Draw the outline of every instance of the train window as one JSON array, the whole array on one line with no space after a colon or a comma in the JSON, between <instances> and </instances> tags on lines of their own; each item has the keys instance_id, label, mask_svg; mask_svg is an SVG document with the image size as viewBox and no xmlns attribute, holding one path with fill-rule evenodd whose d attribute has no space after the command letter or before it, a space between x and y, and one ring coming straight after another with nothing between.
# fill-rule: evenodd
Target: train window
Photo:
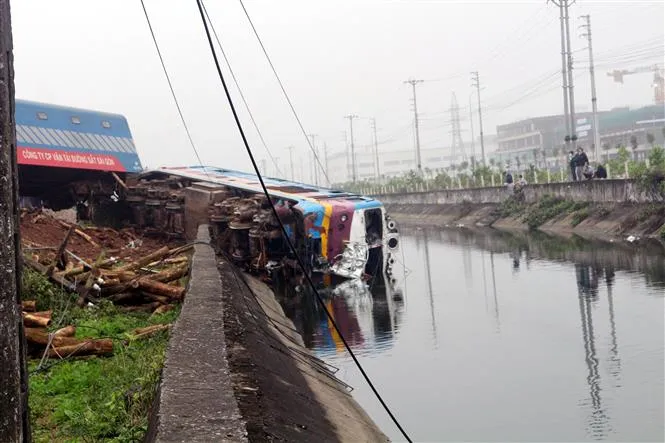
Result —
<instances>
[{"instance_id":1,"label":"train window","mask_svg":"<svg viewBox=\"0 0 665 443\"><path fill-rule=\"evenodd\" d=\"M40 120L46 120L48 119L48 115L44 112L37 112L37 118Z\"/></svg>"},{"instance_id":2,"label":"train window","mask_svg":"<svg viewBox=\"0 0 665 443\"><path fill-rule=\"evenodd\" d=\"M111 123L109 121L103 120L101 123L101 125L102 127L107 129L111 128Z\"/></svg>"},{"instance_id":3,"label":"train window","mask_svg":"<svg viewBox=\"0 0 665 443\"><path fill-rule=\"evenodd\" d=\"M81 122L80 118L76 116L72 116L71 118L71 122L74 124L80 124Z\"/></svg>"}]
</instances>

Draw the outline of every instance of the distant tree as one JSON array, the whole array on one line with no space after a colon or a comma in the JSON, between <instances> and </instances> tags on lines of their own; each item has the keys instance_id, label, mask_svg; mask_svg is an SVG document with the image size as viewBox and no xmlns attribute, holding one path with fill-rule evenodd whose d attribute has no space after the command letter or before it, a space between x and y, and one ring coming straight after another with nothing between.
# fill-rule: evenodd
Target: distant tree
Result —
<instances>
[{"instance_id":1,"label":"distant tree","mask_svg":"<svg viewBox=\"0 0 665 443\"><path fill-rule=\"evenodd\" d=\"M659 146L655 146L649 154L649 163L653 169L658 169L665 172L665 150Z\"/></svg>"},{"instance_id":2,"label":"distant tree","mask_svg":"<svg viewBox=\"0 0 665 443\"><path fill-rule=\"evenodd\" d=\"M637 149L638 145L638 141L636 136L634 135L633 134L630 138L630 144L632 149L635 150Z\"/></svg>"},{"instance_id":3,"label":"distant tree","mask_svg":"<svg viewBox=\"0 0 665 443\"><path fill-rule=\"evenodd\" d=\"M424 170L424 174L426 178L428 178L432 175L432 171L429 167L425 167Z\"/></svg>"},{"instance_id":4,"label":"distant tree","mask_svg":"<svg viewBox=\"0 0 665 443\"><path fill-rule=\"evenodd\" d=\"M638 144L637 136L633 135L630 137L630 145L633 152L633 156L634 160L637 160L637 153L636 151L639 145Z\"/></svg>"},{"instance_id":5,"label":"distant tree","mask_svg":"<svg viewBox=\"0 0 665 443\"><path fill-rule=\"evenodd\" d=\"M466 170L468 167L469 166L469 162L467 161L463 161L460 165L460 170Z\"/></svg>"},{"instance_id":6,"label":"distant tree","mask_svg":"<svg viewBox=\"0 0 665 443\"><path fill-rule=\"evenodd\" d=\"M629 152L628 151L625 146L621 145L618 145L618 149L617 156L618 159L622 164L629 160L630 156Z\"/></svg>"},{"instance_id":7,"label":"distant tree","mask_svg":"<svg viewBox=\"0 0 665 443\"><path fill-rule=\"evenodd\" d=\"M646 136L647 141L653 148L655 140L655 136L651 133L647 133Z\"/></svg>"},{"instance_id":8,"label":"distant tree","mask_svg":"<svg viewBox=\"0 0 665 443\"><path fill-rule=\"evenodd\" d=\"M489 163L493 168L496 164L496 160L493 158L492 157L489 161Z\"/></svg>"},{"instance_id":9,"label":"distant tree","mask_svg":"<svg viewBox=\"0 0 665 443\"><path fill-rule=\"evenodd\" d=\"M516 156L515 159L515 164L518 170L520 169L521 165L521 160L519 156Z\"/></svg>"}]
</instances>

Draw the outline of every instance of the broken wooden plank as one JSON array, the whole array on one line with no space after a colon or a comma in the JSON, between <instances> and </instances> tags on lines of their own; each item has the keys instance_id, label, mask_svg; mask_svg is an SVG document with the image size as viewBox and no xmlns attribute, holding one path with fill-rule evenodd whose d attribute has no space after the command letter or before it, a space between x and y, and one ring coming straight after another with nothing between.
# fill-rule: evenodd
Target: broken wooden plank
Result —
<instances>
[{"instance_id":1,"label":"broken wooden plank","mask_svg":"<svg viewBox=\"0 0 665 443\"><path fill-rule=\"evenodd\" d=\"M171 324L160 324L158 325L153 325L148 327L136 329L134 332L135 335L131 338L135 340L140 339L156 334L156 333L170 329Z\"/></svg>"},{"instance_id":2,"label":"broken wooden plank","mask_svg":"<svg viewBox=\"0 0 665 443\"><path fill-rule=\"evenodd\" d=\"M46 327L50 326L51 322L50 318L41 317L30 314L23 312L23 322L25 326L29 326Z\"/></svg>"},{"instance_id":3,"label":"broken wooden plank","mask_svg":"<svg viewBox=\"0 0 665 443\"><path fill-rule=\"evenodd\" d=\"M51 275L58 264L62 258L67 245L71 237L71 236L75 229L73 226L70 226L64 238L58 248L54 259L47 269L46 272L47 275Z\"/></svg>"},{"instance_id":4,"label":"broken wooden plank","mask_svg":"<svg viewBox=\"0 0 665 443\"><path fill-rule=\"evenodd\" d=\"M145 278L142 278L132 283L133 288L140 288L151 293L168 297L172 299L181 300L184 296L186 289L182 287L178 287Z\"/></svg>"},{"instance_id":5,"label":"broken wooden plank","mask_svg":"<svg viewBox=\"0 0 665 443\"><path fill-rule=\"evenodd\" d=\"M116 269L118 271L133 271L141 268L170 254L169 246L165 246L133 262L127 264Z\"/></svg>"},{"instance_id":6,"label":"broken wooden plank","mask_svg":"<svg viewBox=\"0 0 665 443\"><path fill-rule=\"evenodd\" d=\"M72 325L67 326L59 329L54 332L54 336L61 337L74 337L76 332L76 326Z\"/></svg>"},{"instance_id":7,"label":"broken wooden plank","mask_svg":"<svg viewBox=\"0 0 665 443\"><path fill-rule=\"evenodd\" d=\"M65 288L73 292L77 292L77 287L76 285L60 275L56 274L48 275L46 273L47 268L43 265L32 259L24 256L24 264L36 271L48 277L52 281Z\"/></svg>"},{"instance_id":8,"label":"broken wooden plank","mask_svg":"<svg viewBox=\"0 0 665 443\"><path fill-rule=\"evenodd\" d=\"M59 346L50 348L47 352L48 356L52 358L55 357L64 358L76 355L111 355L113 352L113 341L110 339L90 339L79 344Z\"/></svg>"},{"instance_id":9,"label":"broken wooden plank","mask_svg":"<svg viewBox=\"0 0 665 443\"><path fill-rule=\"evenodd\" d=\"M95 247L100 247L100 245L95 242L92 238L92 237L87 234L80 229L76 228L75 225L70 225L70 224L60 220L58 220L58 224L59 223L64 227L68 228L74 227L74 232L79 236Z\"/></svg>"},{"instance_id":10,"label":"broken wooden plank","mask_svg":"<svg viewBox=\"0 0 665 443\"><path fill-rule=\"evenodd\" d=\"M36 301L34 300L22 300L21 302L22 310L26 312L32 312L36 311Z\"/></svg>"}]
</instances>

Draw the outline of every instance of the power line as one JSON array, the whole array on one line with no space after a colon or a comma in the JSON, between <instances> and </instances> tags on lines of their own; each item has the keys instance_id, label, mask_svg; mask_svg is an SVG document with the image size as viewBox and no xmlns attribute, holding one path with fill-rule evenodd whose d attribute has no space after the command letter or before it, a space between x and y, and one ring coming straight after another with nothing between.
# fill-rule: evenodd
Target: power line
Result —
<instances>
[{"instance_id":1,"label":"power line","mask_svg":"<svg viewBox=\"0 0 665 443\"><path fill-rule=\"evenodd\" d=\"M310 141L306 131L284 86L269 55L247 10L242 0L238 0L251 27L272 70L274 75L276 78L288 104L300 128L302 133L305 138L310 149L313 154L316 161L323 171L328 185L331 183L323 166Z\"/></svg>"},{"instance_id":2,"label":"power line","mask_svg":"<svg viewBox=\"0 0 665 443\"><path fill-rule=\"evenodd\" d=\"M297 252L288 233L277 212L267 188L262 177L246 136L222 72L202 6L202 0L196 0L200 15L205 31L211 53L230 108L245 148L259 181L264 194L270 204L272 212L280 226L285 240L288 245L289 249L293 254L304 276L326 314L329 321L339 335L346 349L371 389L390 417L407 441L412 441L381 396L360 363L355 354L341 332L334 318L327 308L323 300L306 269L301 257Z\"/></svg>"},{"instance_id":3,"label":"power line","mask_svg":"<svg viewBox=\"0 0 665 443\"><path fill-rule=\"evenodd\" d=\"M413 99L414 115L415 133L416 155L416 161L418 173L422 177L422 166L421 161L420 142L419 127L416 90L416 85L423 82L424 80L409 79L403 83L411 84L412 88Z\"/></svg>"},{"instance_id":4,"label":"power line","mask_svg":"<svg viewBox=\"0 0 665 443\"><path fill-rule=\"evenodd\" d=\"M475 71L471 73L472 75L472 86L476 86L478 107L479 127L480 132L481 152L481 157L482 165L485 166L485 158L484 135L483 129L482 110L480 92L481 91L480 84L479 71Z\"/></svg>"},{"instance_id":5,"label":"power line","mask_svg":"<svg viewBox=\"0 0 665 443\"><path fill-rule=\"evenodd\" d=\"M187 124L184 118L182 111L169 75L160 49L146 8L143 0L140 0L146 21L154 44L165 76L181 121L192 149L194 152L197 159L205 174L209 177L207 169L203 164L200 157L194 142Z\"/></svg>"},{"instance_id":6,"label":"power line","mask_svg":"<svg viewBox=\"0 0 665 443\"><path fill-rule=\"evenodd\" d=\"M264 148L268 154L276 170L278 176L283 176L281 171L266 142L261 132L240 86L236 76L232 68L229 60L224 50L212 21L203 2L202 1L202 6L207 19L210 24L210 26L221 53L223 57L242 100L252 123Z\"/></svg>"}]
</instances>

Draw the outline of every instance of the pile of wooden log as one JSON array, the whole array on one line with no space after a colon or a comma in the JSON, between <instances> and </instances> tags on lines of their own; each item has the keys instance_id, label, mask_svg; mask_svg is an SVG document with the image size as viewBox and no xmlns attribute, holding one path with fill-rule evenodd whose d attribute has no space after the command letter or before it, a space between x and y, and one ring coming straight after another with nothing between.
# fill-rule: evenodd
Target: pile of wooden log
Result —
<instances>
[{"instance_id":1,"label":"pile of wooden log","mask_svg":"<svg viewBox=\"0 0 665 443\"><path fill-rule=\"evenodd\" d=\"M190 273L190 253L192 246L187 246L170 249L166 246L135 260L122 262L113 257L104 260L101 256L92 263L88 263L81 259L77 265L71 260L65 260L66 266L62 265L62 257L66 252L67 241L74 229L70 229L57 251L54 259L48 265L39 261L37 257L25 257L25 264L46 276L60 286L79 293L77 304L82 307L91 302L95 303L102 299L107 299L118 305L122 305L123 310L161 313L172 309L174 304L181 302L187 290L181 280Z\"/></svg>"},{"instance_id":2,"label":"pile of wooden log","mask_svg":"<svg viewBox=\"0 0 665 443\"><path fill-rule=\"evenodd\" d=\"M51 311L35 312L36 301L22 301L24 330L30 353L38 356L46 354L49 358L65 358L73 356L102 355L111 355L113 351L113 341L109 339L83 339L75 338L76 329L75 325L69 325L52 332L48 332L47 327L51 326Z\"/></svg>"},{"instance_id":3,"label":"pile of wooden log","mask_svg":"<svg viewBox=\"0 0 665 443\"><path fill-rule=\"evenodd\" d=\"M50 358L64 358L96 355L101 356L108 356L113 354L113 340L109 338L76 338L76 326L70 325L49 332L47 328L51 325L51 319L52 311L46 311L36 312L36 301L22 301L24 330L29 353L38 357L46 355ZM132 340L139 340L153 335L159 332L170 329L171 324L157 324L141 328L134 329L128 338Z\"/></svg>"}]
</instances>

